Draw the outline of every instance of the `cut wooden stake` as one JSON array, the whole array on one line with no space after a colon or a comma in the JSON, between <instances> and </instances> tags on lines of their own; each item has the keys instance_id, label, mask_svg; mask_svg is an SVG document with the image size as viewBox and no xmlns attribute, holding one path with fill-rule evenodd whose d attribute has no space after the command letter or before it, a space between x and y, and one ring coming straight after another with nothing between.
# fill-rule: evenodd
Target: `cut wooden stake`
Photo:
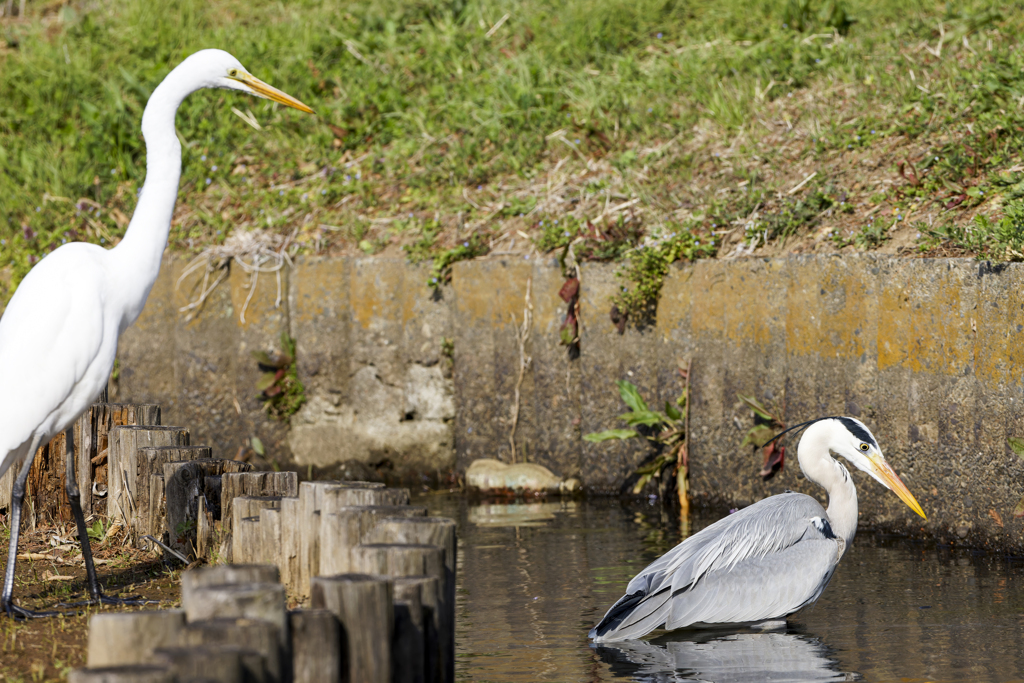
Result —
<instances>
[{"instance_id":1,"label":"cut wooden stake","mask_svg":"<svg viewBox=\"0 0 1024 683\"><path fill-rule=\"evenodd\" d=\"M391 645L394 631L392 583L383 577L353 574L331 577L314 577L311 583L311 602L313 608L328 609L335 615L341 626L343 642L347 642L348 680L354 683L391 683Z\"/></svg>"},{"instance_id":2,"label":"cut wooden stake","mask_svg":"<svg viewBox=\"0 0 1024 683\"><path fill-rule=\"evenodd\" d=\"M88 667L106 667L118 665L139 664L148 663L154 650L161 647L178 646L185 624L185 614L182 609L132 612L108 612L95 614L89 619L87 658Z\"/></svg>"},{"instance_id":3,"label":"cut wooden stake","mask_svg":"<svg viewBox=\"0 0 1024 683\"><path fill-rule=\"evenodd\" d=\"M333 613L326 609L294 610L289 615L291 638L292 683L337 683L348 678L348 665L341 635L340 625Z\"/></svg>"}]
</instances>

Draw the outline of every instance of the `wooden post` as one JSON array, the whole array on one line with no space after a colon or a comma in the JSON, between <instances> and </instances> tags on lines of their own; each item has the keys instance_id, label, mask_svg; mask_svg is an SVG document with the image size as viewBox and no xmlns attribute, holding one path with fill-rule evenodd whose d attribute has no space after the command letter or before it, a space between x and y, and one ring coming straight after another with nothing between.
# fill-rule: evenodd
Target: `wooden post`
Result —
<instances>
[{"instance_id":1,"label":"wooden post","mask_svg":"<svg viewBox=\"0 0 1024 683\"><path fill-rule=\"evenodd\" d=\"M194 646L189 647L161 648L154 653L154 661L167 667L171 670L178 681L200 680L221 683L249 683L250 679L245 675L246 669L253 668L257 669L257 676L264 672L259 671L260 654L250 650L227 646L216 647ZM258 676L253 683L261 680L262 676ZM243 658L247 661L243 665Z\"/></svg>"},{"instance_id":2,"label":"wooden post","mask_svg":"<svg viewBox=\"0 0 1024 683\"><path fill-rule=\"evenodd\" d=\"M454 680L454 636L457 539L455 522L451 519L438 517L393 517L379 521L367 534L366 542L422 544L438 546L444 549L445 576L443 586L445 592L442 596L445 613L442 617L441 622L446 631L440 635L449 649L445 656L446 680Z\"/></svg>"},{"instance_id":3,"label":"wooden post","mask_svg":"<svg viewBox=\"0 0 1024 683\"><path fill-rule=\"evenodd\" d=\"M197 536L199 505L199 500L202 495L205 478L202 467L194 462L170 462L162 465L166 484L166 530L168 537L168 545L192 560L196 558L198 543ZM145 450L153 449L140 449L140 453Z\"/></svg>"},{"instance_id":4,"label":"wooden post","mask_svg":"<svg viewBox=\"0 0 1024 683\"><path fill-rule=\"evenodd\" d=\"M286 647L288 642L287 621L284 587L278 583L236 583L232 584L195 586L189 592L187 601L183 592L182 605L189 623L205 619L224 618L237 618L260 619L274 624L279 630L282 647Z\"/></svg>"},{"instance_id":5,"label":"wooden post","mask_svg":"<svg viewBox=\"0 0 1024 683\"><path fill-rule=\"evenodd\" d=\"M150 483L153 475L163 475L165 463L211 459L211 448L206 446L192 446L180 447L172 446L170 447L153 447L139 448L137 459L138 465L136 490L140 492L136 502L139 511L136 520L135 532L137 536L150 534L159 537L164 531L163 519L158 511L163 501L163 491L157 499L151 496L152 487Z\"/></svg>"},{"instance_id":6,"label":"wooden post","mask_svg":"<svg viewBox=\"0 0 1024 683\"><path fill-rule=\"evenodd\" d=\"M422 615L422 621L425 683L441 683L444 679L444 659L439 639L441 606L437 578L428 576L393 577L395 603L406 599L411 590L419 597Z\"/></svg>"},{"instance_id":7,"label":"wooden post","mask_svg":"<svg viewBox=\"0 0 1024 683\"><path fill-rule=\"evenodd\" d=\"M255 565L231 564L200 568L186 571L181 575L182 605L195 600L193 593L196 589L208 586L216 586L232 584L265 583L273 584L279 582L279 573L277 567L265 565Z\"/></svg>"},{"instance_id":8,"label":"wooden post","mask_svg":"<svg viewBox=\"0 0 1024 683\"><path fill-rule=\"evenodd\" d=\"M301 502L299 498L281 498L281 562L278 566L281 574L281 580L290 594L308 595L308 591L302 594L299 584L301 572L300 563L300 554L302 530L299 525L301 518Z\"/></svg>"},{"instance_id":9,"label":"wooden post","mask_svg":"<svg viewBox=\"0 0 1024 683\"><path fill-rule=\"evenodd\" d=\"M83 512L87 518L90 514L104 513L112 517L112 511L106 508L110 496L93 499L93 482L109 491L108 460L110 431L117 426L135 425L140 426L157 426L161 424L161 407L153 404L110 404L98 403L92 405L74 424L74 435L77 483L81 493Z\"/></svg>"},{"instance_id":10,"label":"wooden post","mask_svg":"<svg viewBox=\"0 0 1024 683\"><path fill-rule=\"evenodd\" d=\"M121 521L132 536L133 540L137 538L135 531L141 510L140 503L143 492L138 490L139 448L159 446L189 446L189 433L187 429L176 427L138 426L117 426L111 432L108 452L109 472L108 517ZM149 494L147 474L145 496Z\"/></svg>"},{"instance_id":11,"label":"wooden post","mask_svg":"<svg viewBox=\"0 0 1024 683\"><path fill-rule=\"evenodd\" d=\"M353 570L390 576L431 576L438 580L440 604L438 619L438 633L439 647L446 681L454 681L454 606L448 604L449 589L447 585L447 573L444 561L444 550L438 546L417 544L366 544L354 547L351 554Z\"/></svg>"},{"instance_id":12,"label":"wooden post","mask_svg":"<svg viewBox=\"0 0 1024 683\"><path fill-rule=\"evenodd\" d=\"M259 511L259 540L257 562L272 564L281 569L282 563L282 539L281 512L280 508L265 508Z\"/></svg>"},{"instance_id":13,"label":"wooden post","mask_svg":"<svg viewBox=\"0 0 1024 683\"><path fill-rule=\"evenodd\" d=\"M316 577L312 579L311 590L312 607L329 609L341 623L342 638L347 644L349 671L348 680L352 683L391 683L391 645L393 634L393 613L392 582L383 577L352 574L331 577Z\"/></svg>"},{"instance_id":14,"label":"wooden post","mask_svg":"<svg viewBox=\"0 0 1024 683\"><path fill-rule=\"evenodd\" d=\"M87 663L89 667L106 667L118 665L141 664L149 662L153 651L158 648L178 645L185 623L185 611L178 609L131 612L107 612L95 614L90 618L88 632Z\"/></svg>"},{"instance_id":15,"label":"wooden post","mask_svg":"<svg viewBox=\"0 0 1024 683\"><path fill-rule=\"evenodd\" d=\"M220 647L225 646L233 646L256 651L262 656L269 683L282 683L286 680L284 666L286 660L277 626L267 621L256 619L240 619L219 618L192 622L187 625L182 635L182 645L187 647L202 646Z\"/></svg>"},{"instance_id":16,"label":"wooden post","mask_svg":"<svg viewBox=\"0 0 1024 683\"><path fill-rule=\"evenodd\" d=\"M66 435L63 431L38 449L29 474L25 501L26 509L32 509L30 526L34 527L36 522L49 523L69 521L73 519L65 489Z\"/></svg>"},{"instance_id":17,"label":"wooden post","mask_svg":"<svg viewBox=\"0 0 1024 683\"><path fill-rule=\"evenodd\" d=\"M293 497L297 496L299 490L296 472L240 472L222 474L221 514L223 520L233 519L232 512L232 501L238 496L266 496Z\"/></svg>"},{"instance_id":18,"label":"wooden post","mask_svg":"<svg viewBox=\"0 0 1024 683\"><path fill-rule=\"evenodd\" d=\"M380 520L397 516L422 517L426 516L426 508L418 506L349 506L333 508L333 512L327 512L326 508L320 512L320 563L313 575L329 576L353 571L349 556L352 548L359 544ZM324 505L328 505L332 498L324 497Z\"/></svg>"},{"instance_id":19,"label":"wooden post","mask_svg":"<svg viewBox=\"0 0 1024 683\"><path fill-rule=\"evenodd\" d=\"M153 665L125 665L112 667L94 668L82 668L71 671L68 678L69 683L178 683L170 667Z\"/></svg>"},{"instance_id":20,"label":"wooden post","mask_svg":"<svg viewBox=\"0 0 1024 683\"><path fill-rule=\"evenodd\" d=\"M396 683L426 683L425 647L425 625L421 597L421 585L417 583L406 583L401 586L394 585L394 637L392 647L392 680Z\"/></svg>"},{"instance_id":21,"label":"wooden post","mask_svg":"<svg viewBox=\"0 0 1024 683\"><path fill-rule=\"evenodd\" d=\"M321 494L322 498L318 507L321 511L335 509L341 507L355 506L408 505L410 501L409 489L373 488L362 488L339 486L324 487Z\"/></svg>"},{"instance_id":22,"label":"wooden post","mask_svg":"<svg viewBox=\"0 0 1024 683\"><path fill-rule=\"evenodd\" d=\"M262 510L268 508L279 509L282 498L275 496L237 496L232 503L232 517L229 528L232 535L232 551L230 560L235 563L262 563L260 556L261 533L259 523L259 516Z\"/></svg>"},{"instance_id":23,"label":"wooden post","mask_svg":"<svg viewBox=\"0 0 1024 683\"><path fill-rule=\"evenodd\" d=\"M343 680L347 680L348 666L345 649L338 620L329 610L297 610L289 613L291 637L292 683L337 683Z\"/></svg>"}]
</instances>

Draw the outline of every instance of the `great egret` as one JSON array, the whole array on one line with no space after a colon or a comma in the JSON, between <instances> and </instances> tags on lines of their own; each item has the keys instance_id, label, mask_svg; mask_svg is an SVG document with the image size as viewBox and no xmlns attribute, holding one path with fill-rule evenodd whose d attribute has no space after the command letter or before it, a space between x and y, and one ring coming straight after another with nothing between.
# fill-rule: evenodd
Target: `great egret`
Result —
<instances>
[{"instance_id":1,"label":"great egret","mask_svg":"<svg viewBox=\"0 0 1024 683\"><path fill-rule=\"evenodd\" d=\"M863 423L851 417L827 417L797 425L789 429L807 428L798 446L798 462L807 478L825 488L830 501L827 511L812 497L792 491L769 497L720 520L688 538L639 573L627 586L626 594L616 602L589 634L596 642L636 639L658 628L674 629L712 624L755 623L779 620L816 601L827 585L839 561L856 534L858 513L856 489L847 469L830 455L831 450L887 487L920 516L925 517L921 507L884 458L874 437Z\"/></svg>"},{"instance_id":2,"label":"great egret","mask_svg":"<svg viewBox=\"0 0 1024 683\"><path fill-rule=\"evenodd\" d=\"M147 146L147 175L133 216L123 240L110 251L88 243L68 243L42 259L21 283L0 319L0 358L10 390L0 393L0 477L15 463L22 463L12 491L11 533L0 606L8 615L22 617L45 616L54 613L35 613L12 604L12 597L22 504L31 463L39 446L69 427L87 409L105 387L114 363L118 337L140 314L156 278L167 241L181 173L181 148L175 132L175 113L186 95L203 88L224 88L254 94L313 114L308 106L252 76L236 58L224 51L209 49L192 54L168 74L151 95L142 118L142 130ZM92 602L118 602L103 596L95 573L69 447L66 487L78 528Z\"/></svg>"}]
</instances>

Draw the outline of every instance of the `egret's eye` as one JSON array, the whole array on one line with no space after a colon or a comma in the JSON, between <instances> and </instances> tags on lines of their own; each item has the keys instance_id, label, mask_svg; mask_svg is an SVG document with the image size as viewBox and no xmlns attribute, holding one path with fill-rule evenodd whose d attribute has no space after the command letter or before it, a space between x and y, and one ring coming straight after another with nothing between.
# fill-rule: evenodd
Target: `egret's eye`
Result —
<instances>
[{"instance_id":1,"label":"egret's eye","mask_svg":"<svg viewBox=\"0 0 1024 683\"><path fill-rule=\"evenodd\" d=\"M228 75L233 78L238 76L238 70L234 68L230 69L229 68Z\"/></svg>"},{"instance_id":2,"label":"egret's eye","mask_svg":"<svg viewBox=\"0 0 1024 683\"><path fill-rule=\"evenodd\" d=\"M866 452L869 450L869 446L865 443L861 443L860 446L860 450Z\"/></svg>"}]
</instances>

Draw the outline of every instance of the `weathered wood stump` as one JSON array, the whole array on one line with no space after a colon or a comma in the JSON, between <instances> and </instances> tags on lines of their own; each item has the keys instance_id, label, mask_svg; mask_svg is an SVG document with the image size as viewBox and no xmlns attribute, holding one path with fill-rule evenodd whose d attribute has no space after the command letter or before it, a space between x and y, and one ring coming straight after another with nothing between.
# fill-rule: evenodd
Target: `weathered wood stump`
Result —
<instances>
[{"instance_id":1,"label":"weathered wood stump","mask_svg":"<svg viewBox=\"0 0 1024 683\"><path fill-rule=\"evenodd\" d=\"M444 549L445 576L443 584L444 592L442 596L444 612L440 621L443 632L441 636L448 650L445 656L445 672L446 680L454 680L454 637L447 634L454 634L457 543L456 524L452 519L437 517L411 517L401 516L381 520L366 534L366 542L375 543L397 543L434 545Z\"/></svg>"},{"instance_id":2,"label":"weathered wood stump","mask_svg":"<svg viewBox=\"0 0 1024 683\"><path fill-rule=\"evenodd\" d=\"M407 583L400 585L394 585L394 636L392 650L392 680L396 683L426 683L426 660L425 653L426 637L424 613L421 597L421 585L417 583Z\"/></svg>"},{"instance_id":3,"label":"weathered wood stump","mask_svg":"<svg viewBox=\"0 0 1024 683\"><path fill-rule=\"evenodd\" d=\"M295 610L289 613L291 635L292 683L337 683L347 678L349 672L345 644L342 639L340 625L333 613L326 609Z\"/></svg>"},{"instance_id":4,"label":"weathered wood stump","mask_svg":"<svg viewBox=\"0 0 1024 683\"><path fill-rule=\"evenodd\" d=\"M198 550L199 501L203 496L205 476L202 466L195 462L170 462L163 465L163 478L166 482L165 504L166 514L165 529L161 529L161 536L165 530L168 545L179 552L190 560L196 559Z\"/></svg>"},{"instance_id":5,"label":"weathered wood stump","mask_svg":"<svg viewBox=\"0 0 1024 683\"><path fill-rule=\"evenodd\" d=\"M232 501L232 543L231 562L260 564L266 561L276 565L278 563L265 559L262 554L262 531L260 525L260 515L263 509L280 509L282 498L277 496L239 496Z\"/></svg>"},{"instance_id":6,"label":"weathered wood stump","mask_svg":"<svg viewBox=\"0 0 1024 683\"><path fill-rule=\"evenodd\" d=\"M417 506L347 506L326 508L320 512L320 529L318 533L320 541L320 564L318 570L314 575L329 576L353 571L350 558L351 549L360 543L381 520L398 516L425 517L427 511L425 507ZM331 498L325 496L324 505L333 505Z\"/></svg>"},{"instance_id":7,"label":"weathered wood stump","mask_svg":"<svg viewBox=\"0 0 1024 683\"><path fill-rule=\"evenodd\" d=\"M279 637L282 648L288 645L288 626L284 587L278 583L233 583L231 584L192 586L187 595L183 592L182 605L189 623L203 620L221 618L240 618L264 620L276 626L279 630Z\"/></svg>"},{"instance_id":8,"label":"weathered wood stump","mask_svg":"<svg viewBox=\"0 0 1024 683\"><path fill-rule=\"evenodd\" d=\"M138 536L153 535L159 538L165 530L164 515L164 491L153 483L154 478L160 479L164 478L164 467L166 463L202 460L210 460L212 450L206 446L189 446L181 447L172 446L139 448L138 460L137 489L141 492L136 502L139 510L136 520L135 532Z\"/></svg>"},{"instance_id":9,"label":"weathered wood stump","mask_svg":"<svg viewBox=\"0 0 1024 683\"><path fill-rule=\"evenodd\" d=\"M242 648L227 646L214 647L195 646L189 647L161 648L154 653L154 661L169 668L178 681L200 680L221 683L246 683L265 680L265 672L261 671L262 658L254 651Z\"/></svg>"},{"instance_id":10,"label":"weathered wood stump","mask_svg":"<svg viewBox=\"0 0 1024 683\"><path fill-rule=\"evenodd\" d=\"M262 497L266 496L289 497L299 496L298 478L296 472L253 472L224 473L221 478L221 500L222 520L233 520L232 505L234 499L240 496L253 496Z\"/></svg>"},{"instance_id":11,"label":"weathered wood stump","mask_svg":"<svg viewBox=\"0 0 1024 683\"><path fill-rule=\"evenodd\" d=\"M285 671L286 652L282 646L278 627L271 623L260 619L241 619L217 618L192 622L186 626L182 635L182 646L188 647L203 646L218 648L222 646L229 646L256 651L262 658L261 669L265 670L269 683L281 683L286 680Z\"/></svg>"},{"instance_id":12,"label":"weathered wood stump","mask_svg":"<svg viewBox=\"0 0 1024 683\"><path fill-rule=\"evenodd\" d=\"M384 577L353 574L331 577L316 577L312 579L311 592L312 607L331 610L340 624L348 660L348 680L352 682L369 683L391 683L391 646L394 630L392 583Z\"/></svg>"},{"instance_id":13,"label":"weathered wood stump","mask_svg":"<svg viewBox=\"0 0 1024 683\"><path fill-rule=\"evenodd\" d=\"M396 603L406 599L413 592L420 601L422 620L424 675L425 683L441 683L444 679L444 659L439 637L441 606L437 579L429 576L393 577L394 599Z\"/></svg>"},{"instance_id":14,"label":"weathered wood stump","mask_svg":"<svg viewBox=\"0 0 1024 683\"><path fill-rule=\"evenodd\" d=\"M181 575L182 605L195 600L194 591L205 586L215 586L233 584L262 583L274 584L280 582L280 575L277 567L265 565L232 564L206 567L186 571Z\"/></svg>"},{"instance_id":15,"label":"weathered wood stump","mask_svg":"<svg viewBox=\"0 0 1024 683\"><path fill-rule=\"evenodd\" d=\"M126 665L120 666L97 668L82 668L71 671L68 678L69 683L178 683L175 675L169 667L153 665Z\"/></svg>"},{"instance_id":16,"label":"weathered wood stump","mask_svg":"<svg viewBox=\"0 0 1024 683\"><path fill-rule=\"evenodd\" d=\"M133 541L138 539L137 531L144 509L148 510L148 499L150 490L149 471L144 480L144 485L140 488L138 474L140 469L139 448L170 446L182 447L189 446L189 433L187 429L176 427L144 426L117 426L110 432L108 453L109 473L108 516L121 522L129 532Z\"/></svg>"},{"instance_id":17,"label":"weathered wood stump","mask_svg":"<svg viewBox=\"0 0 1024 683\"><path fill-rule=\"evenodd\" d=\"M149 663L154 649L178 645L185 626L185 612L179 609L132 612L113 612L94 614L89 621L87 663L89 667L106 667L118 665Z\"/></svg>"},{"instance_id":18,"label":"weathered wood stump","mask_svg":"<svg viewBox=\"0 0 1024 683\"><path fill-rule=\"evenodd\" d=\"M160 407L155 405L95 404L78 419L73 427L76 465L76 480L81 493L81 506L86 517L95 512L106 512L107 464L108 434L113 427L123 425L160 425ZM26 498L26 507L35 510L38 516L69 521L71 517L64 487L65 463L65 438L63 432L38 450L30 480L35 484L30 484ZM0 508L8 507L11 499L11 491L18 468L11 468L0 480ZM93 489L94 481L98 486L98 495L94 502Z\"/></svg>"},{"instance_id":19,"label":"weathered wood stump","mask_svg":"<svg viewBox=\"0 0 1024 683\"><path fill-rule=\"evenodd\" d=\"M440 602L438 617L438 632L440 655L446 680L454 680L454 608L446 600L450 592L447 583L448 576L444 562L444 550L438 546L417 544L366 544L357 546L351 552L353 570L394 577L427 575L437 579Z\"/></svg>"},{"instance_id":20,"label":"weathered wood stump","mask_svg":"<svg viewBox=\"0 0 1024 683\"><path fill-rule=\"evenodd\" d=\"M299 584L301 572L300 559L302 530L300 526L301 514L301 502L299 498L281 498L281 551L277 565L281 574L281 580L291 594L308 595L308 591L302 594Z\"/></svg>"}]
</instances>

